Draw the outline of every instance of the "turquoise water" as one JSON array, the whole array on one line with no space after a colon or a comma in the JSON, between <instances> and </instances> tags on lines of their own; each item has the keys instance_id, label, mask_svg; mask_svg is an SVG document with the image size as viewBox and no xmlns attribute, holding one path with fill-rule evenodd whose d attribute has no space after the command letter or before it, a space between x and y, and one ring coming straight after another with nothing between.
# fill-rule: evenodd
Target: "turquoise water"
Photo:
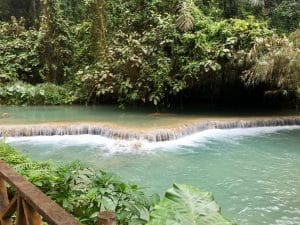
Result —
<instances>
[{"instance_id":1,"label":"turquoise water","mask_svg":"<svg viewBox=\"0 0 300 225\"><path fill-rule=\"evenodd\" d=\"M291 111L269 111L263 110L259 111L239 110L206 110L200 107L194 107L183 112L179 110L162 110L158 114L154 108L138 107L127 107L124 111L116 106L103 105L101 106L90 106L86 107L82 106L31 106L27 107L13 106L0 106L0 125L11 124L25 124L46 123L53 122L57 123L64 122L102 122L129 127L154 128L160 126L169 126L173 124L182 123L190 119L209 118L249 116L270 116L274 115L278 116L289 115L300 115L299 112ZM9 117L7 118L1 118L3 113L8 113Z\"/></svg>"},{"instance_id":2,"label":"turquoise water","mask_svg":"<svg viewBox=\"0 0 300 225\"><path fill-rule=\"evenodd\" d=\"M219 130L209 130L174 141L159 143L150 143L138 140L134 141L118 141L96 136L31 137L23 138L9 138L8 142L29 155L32 159L46 160L51 159L56 162L65 162L75 160L79 160L88 165L114 172L126 180L140 184L149 193L156 192L163 194L174 182L190 184L207 191L213 192L217 202L221 205L223 213L228 217L236 220L238 224L249 225L271 224L275 225L300 225L300 126L296 127L279 127Z\"/></svg>"},{"instance_id":3,"label":"turquoise water","mask_svg":"<svg viewBox=\"0 0 300 225\"><path fill-rule=\"evenodd\" d=\"M144 124L144 126L148 126L151 124L156 124L161 122L167 124L168 121L164 122L164 120L159 117L153 115L153 111L147 108L141 109L130 109L122 110L115 106L107 106L90 106L86 107L82 106L31 106L27 107L13 106L0 106L0 117L4 113L8 113L10 117L6 118L0 118L0 125L1 124L25 124L46 123L53 122L57 123L62 122L103 122L112 123L120 125L131 126L135 126L139 124ZM171 119L174 116L170 115Z\"/></svg>"}]
</instances>

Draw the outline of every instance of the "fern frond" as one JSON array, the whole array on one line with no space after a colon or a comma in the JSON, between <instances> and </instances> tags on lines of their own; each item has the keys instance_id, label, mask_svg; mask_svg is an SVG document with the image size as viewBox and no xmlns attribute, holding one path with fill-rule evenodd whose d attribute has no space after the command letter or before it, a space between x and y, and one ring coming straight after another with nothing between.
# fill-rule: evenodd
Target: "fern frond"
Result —
<instances>
[{"instance_id":1,"label":"fern frond","mask_svg":"<svg viewBox=\"0 0 300 225\"><path fill-rule=\"evenodd\" d=\"M180 6L179 15L176 20L176 25L178 29L184 32L187 32L193 30L195 20L193 16L193 12L195 7L194 1L192 0L186 0L182 2Z\"/></svg>"},{"instance_id":2,"label":"fern frond","mask_svg":"<svg viewBox=\"0 0 300 225\"><path fill-rule=\"evenodd\" d=\"M176 21L176 25L180 31L186 32L192 30L194 26L194 18L189 12L184 14L183 14L178 17Z\"/></svg>"}]
</instances>

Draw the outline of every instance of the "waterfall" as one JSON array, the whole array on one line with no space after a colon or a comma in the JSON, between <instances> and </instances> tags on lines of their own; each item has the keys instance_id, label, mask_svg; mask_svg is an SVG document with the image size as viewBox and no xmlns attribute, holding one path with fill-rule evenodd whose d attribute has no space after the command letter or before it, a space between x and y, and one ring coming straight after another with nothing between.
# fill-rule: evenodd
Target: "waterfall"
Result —
<instances>
[{"instance_id":1,"label":"waterfall","mask_svg":"<svg viewBox=\"0 0 300 225\"><path fill-rule=\"evenodd\" d=\"M135 129L118 129L101 124L45 124L23 125L4 125L0 126L1 136L15 137L34 136L43 136L66 135L81 135L85 134L94 135L100 135L109 138L124 140L132 140L139 139L146 140L150 142L160 142L173 140L205 130L210 129L222 129L245 128L259 127L282 126L300 125L300 117L287 117L275 118L269 117L271 118L241 119L236 119L204 121L200 121L180 126L176 128L152 129L154 130L146 131Z\"/></svg>"}]
</instances>

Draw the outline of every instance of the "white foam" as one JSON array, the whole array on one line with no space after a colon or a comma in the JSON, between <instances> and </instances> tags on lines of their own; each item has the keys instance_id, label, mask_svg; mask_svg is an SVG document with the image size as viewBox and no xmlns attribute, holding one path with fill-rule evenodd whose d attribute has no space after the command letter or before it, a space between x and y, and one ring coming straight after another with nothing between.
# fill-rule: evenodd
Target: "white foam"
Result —
<instances>
[{"instance_id":1,"label":"white foam","mask_svg":"<svg viewBox=\"0 0 300 225\"><path fill-rule=\"evenodd\" d=\"M279 131L300 129L300 126L282 126L280 127L269 127L247 128L223 129L211 129L196 133L176 140L161 142L151 142L142 139L132 140L117 140L95 135L86 135L46 136L24 137L11 137L7 138L7 143L15 143L19 145L52 145L57 148L62 148L68 146L91 146L95 148L99 148L99 151L103 151L107 154L134 153L134 154L145 153L151 153L159 151L177 151L181 149L189 149L196 146L205 145L210 142L215 141L235 142L240 139L249 136L258 136L271 134Z\"/></svg>"}]
</instances>

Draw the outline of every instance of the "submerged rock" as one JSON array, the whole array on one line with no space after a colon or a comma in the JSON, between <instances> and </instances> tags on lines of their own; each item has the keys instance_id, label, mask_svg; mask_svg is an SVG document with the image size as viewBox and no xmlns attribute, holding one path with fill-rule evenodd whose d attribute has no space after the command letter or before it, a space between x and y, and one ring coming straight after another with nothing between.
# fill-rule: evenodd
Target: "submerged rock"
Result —
<instances>
[{"instance_id":1,"label":"submerged rock","mask_svg":"<svg viewBox=\"0 0 300 225\"><path fill-rule=\"evenodd\" d=\"M8 118L9 117L9 113L5 112L3 113L2 114L2 118Z\"/></svg>"}]
</instances>

